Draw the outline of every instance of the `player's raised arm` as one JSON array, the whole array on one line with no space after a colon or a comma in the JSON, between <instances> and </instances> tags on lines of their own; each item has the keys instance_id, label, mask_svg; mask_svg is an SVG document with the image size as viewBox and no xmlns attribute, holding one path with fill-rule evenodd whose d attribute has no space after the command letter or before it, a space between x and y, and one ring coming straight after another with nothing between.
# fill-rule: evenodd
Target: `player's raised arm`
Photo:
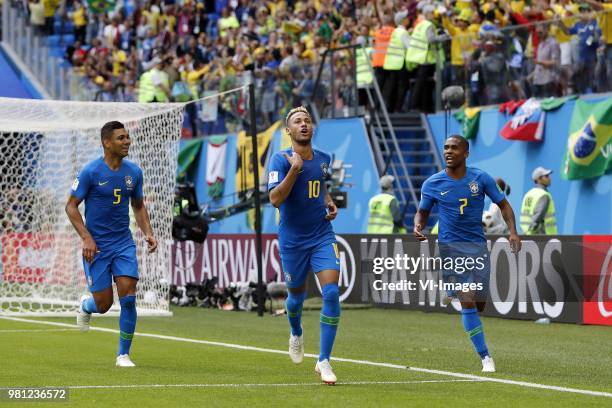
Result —
<instances>
[{"instance_id":1,"label":"player's raised arm","mask_svg":"<svg viewBox=\"0 0 612 408\"><path fill-rule=\"evenodd\" d=\"M95 241L86 227L80 212L79 213L78 207L82 200L72 195L71 194L65 207L66 213L71 223L83 241L83 255L87 262L91 263L96 252L97 248Z\"/></svg>"},{"instance_id":2,"label":"player's raised arm","mask_svg":"<svg viewBox=\"0 0 612 408\"><path fill-rule=\"evenodd\" d=\"M509 240L511 248L514 253L518 253L521 248L521 242L520 238L517 233L515 221L515 214L509 202L505 198L497 204L501 211L504 219L509 228L510 232Z\"/></svg>"},{"instance_id":3,"label":"player's raised arm","mask_svg":"<svg viewBox=\"0 0 612 408\"><path fill-rule=\"evenodd\" d=\"M301 170L303 165L303 161L301 157L298 153L294 152L290 156L284 152L284 158L289 162L290 167L282 181L270 190L269 195L270 201L274 207L278 208L284 202L291 192ZM275 177L279 179L279 170L271 169L269 177L271 182Z\"/></svg>"}]
</instances>

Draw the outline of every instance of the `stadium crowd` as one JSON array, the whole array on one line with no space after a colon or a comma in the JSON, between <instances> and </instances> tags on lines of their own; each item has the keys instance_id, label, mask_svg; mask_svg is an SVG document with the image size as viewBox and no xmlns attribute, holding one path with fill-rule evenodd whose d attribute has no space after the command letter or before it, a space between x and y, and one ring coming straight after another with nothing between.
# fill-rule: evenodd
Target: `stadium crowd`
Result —
<instances>
[{"instance_id":1,"label":"stadium crowd","mask_svg":"<svg viewBox=\"0 0 612 408\"><path fill-rule=\"evenodd\" d=\"M91 10L104 4L104 0L84 4L79 0L30 0L28 6L30 21L39 33L54 35L54 20L74 27L75 42L67 47L65 57L98 101L183 101L199 98L208 90L221 91L242 85L253 75L257 85L260 116L269 125L290 108L312 96L319 65L325 49L357 43L365 47L389 111L434 110L435 79L444 87L453 84L465 87L472 106L500 103L512 99L608 91L612 88L612 26L610 22L612 3L584 0L580 3L569 0L382 0L230 1L158 0L119 3L109 12L95 13ZM364 61L345 52L335 56L335 95L327 95L328 103L340 108L351 103L348 90L369 85L373 76L358 75ZM414 63L408 55L411 46L419 48L418 39L425 41L428 54ZM384 64L397 47L404 47L398 64ZM391 36L401 24L410 34L398 41ZM237 95L233 109L240 114L241 100ZM429 21L426 33L418 27L423 20Z\"/></svg>"}]
</instances>

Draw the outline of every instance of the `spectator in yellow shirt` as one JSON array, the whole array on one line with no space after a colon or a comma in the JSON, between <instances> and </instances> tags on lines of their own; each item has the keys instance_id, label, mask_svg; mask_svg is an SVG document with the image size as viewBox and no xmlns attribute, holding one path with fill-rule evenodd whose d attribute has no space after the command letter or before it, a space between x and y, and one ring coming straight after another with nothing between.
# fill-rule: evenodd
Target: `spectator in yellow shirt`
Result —
<instances>
[{"instance_id":1,"label":"spectator in yellow shirt","mask_svg":"<svg viewBox=\"0 0 612 408\"><path fill-rule=\"evenodd\" d=\"M444 27L448 32L451 37L451 66L452 84L464 86L466 82L466 70L465 65L473 51L473 41L475 38L469 28L469 11L464 10L452 21L445 15L442 21Z\"/></svg>"},{"instance_id":2,"label":"spectator in yellow shirt","mask_svg":"<svg viewBox=\"0 0 612 408\"><path fill-rule=\"evenodd\" d=\"M85 43L86 32L87 24L87 14L85 9L79 0L74 0L74 10L71 14L73 22L75 29L75 40Z\"/></svg>"},{"instance_id":3,"label":"spectator in yellow shirt","mask_svg":"<svg viewBox=\"0 0 612 408\"><path fill-rule=\"evenodd\" d=\"M560 51L560 85L562 95L573 94L573 87L572 80L573 76L572 67L573 62L571 36L557 26L552 26L549 33L554 37L559 45ZM578 5L568 0L561 0L550 8L553 10L547 14L547 18L553 19L561 19L565 25L569 27L574 25L575 21L569 17L578 13Z\"/></svg>"},{"instance_id":4,"label":"spectator in yellow shirt","mask_svg":"<svg viewBox=\"0 0 612 408\"><path fill-rule=\"evenodd\" d=\"M53 35L54 31L54 20L55 12L59 5L59 0L43 0L45 23L44 29L45 35Z\"/></svg>"}]
</instances>

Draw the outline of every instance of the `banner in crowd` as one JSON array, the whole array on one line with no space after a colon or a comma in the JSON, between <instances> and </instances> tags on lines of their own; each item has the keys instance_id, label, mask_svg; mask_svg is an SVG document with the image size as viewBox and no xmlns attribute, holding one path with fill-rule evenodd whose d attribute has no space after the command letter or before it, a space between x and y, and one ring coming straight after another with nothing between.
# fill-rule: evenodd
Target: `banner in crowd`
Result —
<instances>
[{"instance_id":1,"label":"banner in crowd","mask_svg":"<svg viewBox=\"0 0 612 408\"><path fill-rule=\"evenodd\" d=\"M467 139L471 139L475 138L478 132L479 127L480 115L482 108L480 107L474 107L472 108L463 108L459 111L454 114L455 119L461 124L461 134Z\"/></svg>"},{"instance_id":2,"label":"banner in crowd","mask_svg":"<svg viewBox=\"0 0 612 408\"><path fill-rule=\"evenodd\" d=\"M534 320L545 317L558 322L565 322L612 325L612 236L534 236L523 240L523 248L519 254L511 253L507 238L502 236L488 236L488 246L491 265L489 301L483 315ZM398 261L411 258L413 262L438 257L439 251L436 241L418 242L411 237L392 235L356 235L337 235L340 276L339 284L341 301L348 303L364 303L385 307L454 313L461 308L456 301L445 306L440 271L432 268L398 266ZM226 287L232 283L257 281L255 237L249 234L210 234L203 245L190 242L175 243L173 253L172 282L177 285L201 281L205 278L218 277L220 287ZM275 234L264 234L262 256L265 281L284 281L277 238ZM311 273L308 290L309 297L321 295L316 280Z\"/></svg>"},{"instance_id":3,"label":"banner in crowd","mask_svg":"<svg viewBox=\"0 0 612 408\"><path fill-rule=\"evenodd\" d=\"M500 107L500 112L505 113L512 116L506 123L500 132L500 136L508 140L535 141L541 141L543 137L544 127L546 114L541 108L539 99L534 98L514 104L511 102L504 104Z\"/></svg>"},{"instance_id":4,"label":"banner in crowd","mask_svg":"<svg viewBox=\"0 0 612 408\"><path fill-rule=\"evenodd\" d=\"M612 169L612 98L608 98L600 103L589 103L582 100L576 101L569 129L569 139L562 169L562 176L568 180L585 179L599 177Z\"/></svg>"},{"instance_id":5,"label":"banner in crowd","mask_svg":"<svg viewBox=\"0 0 612 408\"><path fill-rule=\"evenodd\" d=\"M254 171L251 158L252 154L252 147L251 136L242 131L238 133L237 148L237 162L235 192L241 192L254 188ZM257 135L257 141L259 173L261 179L265 178L265 173L266 159L270 150L272 137L281 123L277 121L275 124Z\"/></svg>"},{"instance_id":6,"label":"banner in crowd","mask_svg":"<svg viewBox=\"0 0 612 408\"><path fill-rule=\"evenodd\" d=\"M501 104L499 108L499 112L511 116L500 132L500 136L508 140L532 141L541 142L544 136L544 132L547 114L546 113L557 109L564 105L567 100L576 99L575 95L563 98L549 98L541 100L534 98L524 99L516 101L511 101Z\"/></svg>"},{"instance_id":7,"label":"banner in crowd","mask_svg":"<svg viewBox=\"0 0 612 408\"><path fill-rule=\"evenodd\" d=\"M208 141L208 148L206 154L206 180L208 188L208 196L212 198L219 198L223 195L227 150L227 136L211 136Z\"/></svg>"},{"instance_id":8,"label":"banner in crowd","mask_svg":"<svg viewBox=\"0 0 612 408\"><path fill-rule=\"evenodd\" d=\"M114 10L116 2L115 0L87 0L87 2L89 9L92 13L97 14L108 12Z\"/></svg>"}]
</instances>

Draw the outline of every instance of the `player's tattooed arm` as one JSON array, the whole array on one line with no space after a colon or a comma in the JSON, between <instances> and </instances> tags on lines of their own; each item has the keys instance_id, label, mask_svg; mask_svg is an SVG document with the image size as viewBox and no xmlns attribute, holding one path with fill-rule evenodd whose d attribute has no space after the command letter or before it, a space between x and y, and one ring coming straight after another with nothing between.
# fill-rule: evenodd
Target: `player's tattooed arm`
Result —
<instances>
[{"instance_id":1,"label":"player's tattooed arm","mask_svg":"<svg viewBox=\"0 0 612 408\"><path fill-rule=\"evenodd\" d=\"M428 240L422 231L425 227L427 223L429 217L430 211L422 209L418 209L417 213L415 214L414 223L414 229L413 227L414 236L420 241Z\"/></svg>"},{"instance_id":2,"label":"player's tattooed arm","mask_svg":"<svg viewBox=\"0 0 612 408\"><path fill-rule=\"evenodd\" d=\"M513 210L509 202L504 198L498 205L502 213L502 215L510 231L509 240L510 245L512 252L517 253L521 250L521 242L520 238L517 233L515 219L515 215Z\"/></svg>"},{"instance_id":3,"label":"player's tattooed arm","mask_svg":"<svg viewBox=\"0 0 612 408\"><path fill-rule=\"evenodd\" d=\"M154 236L149 217L148 212L144 203L144 199L138 199L132 198L131 203L136 221L139 227L142 231L148 244L149 252L154 252L157 247L157 242Z\"/></svg>"},{"instance_id":4,"label":"player's tattooed arm","mask_svg":"<svg viewBox=\"0 0 612 408\"><path fill-rule=\"evenodd\" d=\"M83 241L83 251L82 249L83 256L87 262L91 263L97 250L96 243L86 227L80 212L79 213L78 207L82 200L81 200L76 197L71 195L69 198L65 208L66 213L73 226Z\"/></svg>"},{"instance_id":5,"label":"player's tattooed arm","mask_svg":"<svg viewBox=\"0 0 612 408\"><path fill-rule=\"evenodd\" d=\"M279 208L289 195L298 177L303 165L303 161L299 153L293 152L292 156L284 155L291 166L283 180L269 192L270 201L274 207Z\"/></svg>"}]
</instances>

